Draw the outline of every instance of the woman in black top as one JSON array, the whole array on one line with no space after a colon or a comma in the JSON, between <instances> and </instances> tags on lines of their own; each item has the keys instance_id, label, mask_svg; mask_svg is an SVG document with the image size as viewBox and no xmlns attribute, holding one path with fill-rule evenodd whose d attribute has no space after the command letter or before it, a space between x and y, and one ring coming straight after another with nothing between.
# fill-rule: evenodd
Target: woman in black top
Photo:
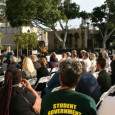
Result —
<instances>
[{"instance_id":1,"label":"woman in black top","mask_svg":"<svg viewBox=\"0 0 115 115\"><path fill-rule=\"evenodd\" d=\"M34 111L31 109L34 109L39 115L40 113L41 99L35 91L30 85L29 83L26 79L22 79L22 74L20 70L16 68L13 67L9 68L6 72L5 77L5 81L4 85L3 92L2 91L3 96L1 96L0 103L0 115L36 115ZM19 83L23 83L22 84L25 88L20 87ZM29 105L27 101L23 98L26 98L29 102L32 105Z\"/></svg>"},{"instance_id":2,"label":"woman in black top","mask_svg":"<svg viewBox=\"0 0 115 115\"><path fill-rule=\"evenodd\" d=\"M36 90L39 91L44 91L42 90L46 87L46 83L44 83L38 84L39 79L42 77L49 76L49 73L46 67L47 61L46 63L46 59L42 57L42 58L39 59L40 68L38 69L37 70L37 79L38 77L36 84L37 85L36 88L37 86Z\"/></svg>"},{"instance_id":3,"label":"woman in black top","mask_svg":"<svg viewBox=\"0 0 115 115\"><path fill-rule=\"evenodd\" d=\"M38 80L42 77L48 76L49 74L48 69L47 71L46 64L47 64L46 59L42 57L42 58L39 59L40 68L38 69L37 70L37 76Z\"/></svg>"}]
</instances>

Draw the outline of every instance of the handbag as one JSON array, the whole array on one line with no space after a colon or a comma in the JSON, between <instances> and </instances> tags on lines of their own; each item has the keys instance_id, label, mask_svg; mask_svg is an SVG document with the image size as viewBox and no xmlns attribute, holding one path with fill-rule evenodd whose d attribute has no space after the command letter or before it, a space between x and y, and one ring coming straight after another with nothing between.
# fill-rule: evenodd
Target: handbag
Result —
<instances>
[{"instance_id":1,"label":"handbag","mask_svg":"<svg viewBox=\"0 0 115 115\"><path fill-rule=\"evenodd\" d=\"M24 96L19 92L17 91L18 94L22 96L25 101L30 105L31 109L35 114L35 115L39 115L32 107L32 105L25 96Z\"/></svg>"}]
</instances>

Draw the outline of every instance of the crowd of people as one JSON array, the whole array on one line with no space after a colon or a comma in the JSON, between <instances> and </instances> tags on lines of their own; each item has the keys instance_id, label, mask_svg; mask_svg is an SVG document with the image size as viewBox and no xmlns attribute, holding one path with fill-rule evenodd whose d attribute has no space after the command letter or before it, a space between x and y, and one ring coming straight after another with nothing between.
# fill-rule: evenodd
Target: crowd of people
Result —
<instances>
[{"instance_id":1,"label":"crowd of people","mask_svg":"<svg viewBox=\"0 0 115 115\"><path fill-rule=\"evenodd\" d=\"M115 53L111 59L106 51L102 49L102 52L88 52L83 50L78 54L76 50L72 50L72 52L66 52L62 53L61 60L55 52L52 52L49 56L49 62L48 57L41 54L35 55L27 56L23 54L19 63L16 58L14 54L9 45L6 52L5 51L6 56L6 60L1 59L0 66L0 75L4 75L5 78L3 86L0 87L0 115L57 115L65 114L72 115L97 115L95 114L101 115L107 115L108 111L111 111L111 109L107 111L103 114L104 108L103 103L108 104L103 101L99 108L98 112L96 106L100 98L103 93L109 90L109 88L115 84ZM49 82L40 83L39 85L39 81L42 77L50 76ZM35 78L37 79L35 84L31 86L29 80ZM56 72L51 72L56 68L58 68ZM114 113L108 115L114 115L115 112L113 108ZM37 92L42 92L42 95L41 95ZM56 89L56 91L53 90Z\"/></svg>"}]
</instances>

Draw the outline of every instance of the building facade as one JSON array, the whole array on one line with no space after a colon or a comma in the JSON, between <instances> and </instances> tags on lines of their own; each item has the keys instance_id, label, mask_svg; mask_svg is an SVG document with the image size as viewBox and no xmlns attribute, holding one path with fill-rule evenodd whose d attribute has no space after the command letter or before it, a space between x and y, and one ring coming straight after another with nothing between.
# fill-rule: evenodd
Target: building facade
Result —
<instances>
[{"instance_id":1,"label":"building facade","mask_svg":"<svg viewBox=\"0 0 115 115\"><path fill-rule=\"evenodd\" d=\"M68 49L74 49L79 48L79 49L83 48L87 48L87 43L88 37L87 33L88 34L87 30L88 31L87 29L73 29L68 31L68 36L67 34L68 38L67 36L66 47ZM61 45L59 40L58 39L57 37L56 39L55 33L52 31L51 30L48 34L48 42L49 40L48 48L49 50L60 49L61 49ZM62 32L63 31L58 31L59 36L62 38L64 37L64 36Z\"/></svg>"},{"instance_id":2,"label":"building facade","mask_svg":"<svg viewBox=\"0 0 115 115\"><path fill-rule=\"evenodd\" d=\"M7 46L11 46L11 47L14 51L16 48L16 44L14 42L15 36L14 38L14 33L33 33L37 34L39 42L40 41L44 41L47 49L48 49L48 32L39 27L33 27L27 26L17 27L13 28L8 25L6 27L6 24L0 24L0 33L4 34L3 35L3 39L2 37L1 42L4 47L5 50Z\"/></svg>"}]
</instances>

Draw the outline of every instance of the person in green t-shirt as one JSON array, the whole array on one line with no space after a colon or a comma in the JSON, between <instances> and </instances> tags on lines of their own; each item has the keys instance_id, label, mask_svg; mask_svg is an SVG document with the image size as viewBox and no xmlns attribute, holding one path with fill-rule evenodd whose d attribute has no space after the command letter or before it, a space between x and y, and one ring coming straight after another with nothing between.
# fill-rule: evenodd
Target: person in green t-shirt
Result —
<instances>
[{"instance_id":1,"label":"person in green t-shirt","mask_svg":"<svg viewBox=\"0 0 115 115\"><path fill-rule=\"evenodd\" d=\"M98 58L97 61L97 65L96 63L97 67L97 69L101 72L99 72L97 80L100 88L101 93L103 93L107 91L107 89L108 91L111 86L111 79L110 75L105 71L107 70L104 70L106 65L106 60L103 58Z\"/></svg>"},{"instance_id":2,"label":"person in green t-shirt","mask_svg":"<svg viewBox=\"0 0 115 115\"><path fill-rule=\"evenodd\" d=\"M61 89L60 90L44 96L42 100L41 109L40 115L96 115L96 105L93 99L90 97L84 94L76 92L75 89L76 86L81 76L82 72L82 66L80 62L74 59L69 59L61 62L59 66L60 78Z\"/></svg>"}]
</instances>

